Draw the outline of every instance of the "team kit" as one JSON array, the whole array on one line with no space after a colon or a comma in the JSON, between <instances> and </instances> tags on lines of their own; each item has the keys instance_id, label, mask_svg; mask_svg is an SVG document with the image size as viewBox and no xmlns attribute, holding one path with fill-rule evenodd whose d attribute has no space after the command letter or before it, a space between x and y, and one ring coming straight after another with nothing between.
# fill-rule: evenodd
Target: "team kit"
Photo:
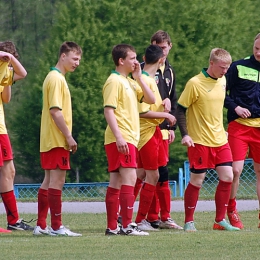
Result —
<instances>
[{"instance_id":1,"label":"team kit","mask_svg":"<svg viewBox=\"0 0 260 260\"><path fill-rule=\"evenodd\" d=\"M240 231L244 226L237 209L236 197L239 186L239 179L247 156L253 159L256 175L260 174L259 136L260 110L259 88L260 56L260 33L253 40L253 55L233 62L229 52L221 48L214 48L210 51L208 66L188 80L178 99L176 92L176 74L168 59L172 44L170 36L167 32L160 30L153 34L147 47L141 63L137 60L136 48L128 44L117 44L112 49L112 57L115 67L105 82L102 90L104 114L107 125L104 136L104 146L107 159L109 180L105 198L106 212L106 222L105 235L147 236L152 232L162 229L173 229L188 232L196 232L194 217L200 191L208 169L215 169L219 179L215 193L216 212L212 225L212 230ZM62 190L65 183L66 173L70 168L70 154L76 153L78 145L72 134L72 104L70 91L64 75L74 72L80 64L83 49L76 43L69 41L62 43L59 50L59 57L55 66L51 67L42 84L43 102L40 133L40 158L41 166L44 171L44 177L37 194L38 204L38 218L34 227L20 217L13 188L15 171L12 148L5 123L3 103L8 103L11 98L11 87L13 83L26 77L27 73L20 61L15 45L10 41L0 42L0 88L1 92L0 105L0 192L6 212L7 228L0 228L0 233L10 233L17 231L31 231L33 235L66 236L78 237L83 235L66 228L62 221ZM172 218L168 165L169 159L169 147L174 141L177 127L181 134L181 144L186 146L190 169L190 180L184 192L184 225L179 225ZM223 106L227 109L228 126L226 131L223 124ZM139 204L135 219L133 214L134 204L139 197ZM257 191L260 186L260 178L257 178ZM46 222L50 213L50 225ZM257 217L260 221L260 212Z\"/></svg>"}]
</instances>

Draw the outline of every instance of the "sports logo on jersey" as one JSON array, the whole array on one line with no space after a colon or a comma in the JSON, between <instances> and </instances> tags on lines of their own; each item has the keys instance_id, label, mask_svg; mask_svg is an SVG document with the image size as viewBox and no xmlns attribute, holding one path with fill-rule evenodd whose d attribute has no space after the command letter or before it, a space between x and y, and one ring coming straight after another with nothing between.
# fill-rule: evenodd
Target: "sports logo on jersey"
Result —
<instances>
[{"instance_id":1,"label":"sports logo on jersey","mask_svg":"<svg viewBox=\"0 0 260 260\"><path fill-rule=\"evenodd\" d=\"M222 85L223 92L224 91L226 91L226 84Z\"/></svg>"},{"instance_id":2,"label":"sports logo on jersey","mask_svg":"<svg viewBox=\"0 0 260 260\"><path fill-rule=\"evenodd\" d=\"M129 86L125 86L126 90L127 88L128 90L130 85L130 88L134 90L135 92L137 88L138 87L134 84L136 83L130 82L128 79Z\"/></svg>"},{"instance_id":3,"label":"sports logo on jersey","mask_svg":"<svg viewBox=\"0 0 260 260\"><path fill-rule=\"evenodd\" d=\"M170 86L170 79L169 78L165 78L165 81L168 87Z\"/></svg>"},{"instance_id":4,"label":"sports logo on jersey","mask_svg":"<svg viewBox=\"0 0 260 260\"><path fill-rule=\"evenodd\" d=\"M159 82L159 78L156 74L154 78L156 83L157 85Z\"/></svg>"}]
</instances>

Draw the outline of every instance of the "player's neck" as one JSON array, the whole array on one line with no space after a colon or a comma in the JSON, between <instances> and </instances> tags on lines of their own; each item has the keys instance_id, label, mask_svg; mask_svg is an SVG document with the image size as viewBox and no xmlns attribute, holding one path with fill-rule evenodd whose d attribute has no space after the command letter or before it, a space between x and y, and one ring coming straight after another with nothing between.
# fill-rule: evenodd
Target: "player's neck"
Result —
<instances>
[{"instance_id":1,"label":"player's neck","mask_svg":"<svg viewBox=\"0 0 260 260\"><path fill-rule=\"evenodd\" d=\"M57 68L64 76L67 72L64 66L61 66L63 65L58 62L55 67L56 68Z\"/></svg>"},{"instance_id":2,"label":"player's neck","mask_svg":"<svg viewBox=\"0 0 260 260\"><path fill-rule=\"evenodd\" d=\"M115 70L121 75L125 77L127 77L128 76L130 72L126 71L123 67L119 66L117 66Z\"/></svg>"},{"instance_id":3,"label":"player's neck","mask_svg":"<svg viewBox=\"0 0 260 260\"><path fill-rule=\"evenodd\" d=\"M149 76L154 77L155 77L155 75L158 69L158 65L156 64L145 64L143 70L149 74Z\"/></svg>"}]
</instances>

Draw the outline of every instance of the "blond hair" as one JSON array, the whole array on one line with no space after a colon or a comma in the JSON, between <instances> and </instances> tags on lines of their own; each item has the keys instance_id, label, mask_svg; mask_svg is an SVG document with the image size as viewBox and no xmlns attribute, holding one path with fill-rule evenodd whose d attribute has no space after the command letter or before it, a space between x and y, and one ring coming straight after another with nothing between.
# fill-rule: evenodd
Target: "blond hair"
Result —
<instances>
[{"instance_id":1,"label":"blond hair","mask_svg":"<svg viewBox=\"0 0 260 260\"><path fill-rule=\"evenodd\" d=\"M255 37L254 41L255 41L260 38L260 33L258 33Z\"/></svg>"},{"instance_id":2,"label":"blond hair","mask_svg":"<svg viewBox=\"0 0 260 260\"><path fill-rule=\"evenodd\" d=\"M229 52L223 49L219 48L215 48L211 50L209 61L214 61L212 62L221 61L231 64L232 60L231 56Z\"/></svg>"}]
</instances>

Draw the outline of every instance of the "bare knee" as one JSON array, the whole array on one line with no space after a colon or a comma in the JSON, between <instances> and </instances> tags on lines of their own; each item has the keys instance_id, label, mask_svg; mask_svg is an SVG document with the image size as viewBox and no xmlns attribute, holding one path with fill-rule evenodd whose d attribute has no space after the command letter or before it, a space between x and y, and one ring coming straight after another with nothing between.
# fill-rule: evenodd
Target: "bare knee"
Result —
<instances>
[{"instance_id":1,"label":"bare knee","mask_svg":"<svg viewBox=\"0 0 260 260\"><path fill-rule=\"evenodd\" d=\"M146 175L145 182L148 183L152 185L156 185L158 181L159 177L159 173L158 170L146 170Z\"/></svg>"},{"instance_id":2,"label":"bare knee","mask_svg":"<svg viewBox=\"0 0 260 260\"><path fill-rule=\"evenodd\" d=\"M190 179L190 183L195 186L201 188L205 177L205 173L196 174L192 173L191 174Z\"/></svg>"},{"instance_id":3,"label":"bare knee","mask_svg":"<svg viewBox=\"0 0 260 260\"><path fill-rule=\"evenodd\" d=\"M136 172L137 178L142 179L140 180L144 180L146 176L145 170L142 168L137 168Z\"/></svg>"},{"instance_id":4,"label":"bare knee","mask_svg":"<svg viewBox=\"0 0 260 260\"><path fill-rule=\"evenodd\" d=\"M233 162L232 168L234 179L233 177L234 181L239 180L240 177L244 166L244 161L235 161L236 162Z\"/></svg>"},{"instance_id":5,"label":"bare knee","mask_svg":"<svg viewBox=\"0 0 260 260\"><path fill-rule=\"evenodd\" d=\"M1 170L1 182L6 182L11 183L11 182L13 183L15 175L15 169L13 168L14 169L10 168L7 172L7 170L3 170L3 167Z\"/></svg>"},{"instance_id":6,"label":"bare knee","mask_svg":"<svg viewBox=\"0 0 260 260\"><path fill-rule=\"evenodd\" d=\"M238 168L233 168L233 182L238 182L240 178L242 171L242 169Z\"/></svg>"}]
</instances>

